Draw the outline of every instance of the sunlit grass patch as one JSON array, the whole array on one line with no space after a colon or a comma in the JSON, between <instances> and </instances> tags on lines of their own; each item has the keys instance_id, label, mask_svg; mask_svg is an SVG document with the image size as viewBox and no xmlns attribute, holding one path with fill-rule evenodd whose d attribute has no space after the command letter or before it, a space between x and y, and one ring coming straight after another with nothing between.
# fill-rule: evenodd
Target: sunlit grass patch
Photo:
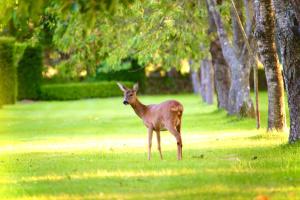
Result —
<instances>
[{"instance_id":1,"label":"sunlit grass patch","mask_svg":"<svg viewBox=\"0 0 300 200\"><path fill-rule=\"evenodd\" d=\"M183 119L183 161L176 161L176 143L174 138L169 132L162 132L162 149L165 160L160 160L154 136L152 152L153 160L147 161L147 136L145 128L129 106L123 106L120 98L100 99L64 102L38 102L30 104L19 103L14 106L7 106L0 111L0 199L161 199L253 199L264 197L271 199L297 199L300 194L300 149L298 144L292 145L287 145L287 132L281 133L266 133L266 94L262 93L261 100L262 130L256 131L254 119L241 119L231 116L227 116L226 112L217 110L215 106L208 106L200 102L199 97L191 95L159 96L144 96L140 99L146 103L155 103L170 98L180 100L185 107Z\"/></svg>"}]
</instances>

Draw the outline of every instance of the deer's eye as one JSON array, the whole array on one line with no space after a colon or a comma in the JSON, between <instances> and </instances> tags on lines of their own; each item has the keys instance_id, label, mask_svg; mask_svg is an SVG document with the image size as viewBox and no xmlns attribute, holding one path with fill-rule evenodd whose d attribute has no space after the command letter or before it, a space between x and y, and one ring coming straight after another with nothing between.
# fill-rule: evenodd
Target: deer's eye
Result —
<instances>
[{"instance_id":1,"label":"deer's eye","mask_svg":"<svg viewBox=\"0 0 300 200\"><path fill-rule=\"evenodd\" d=\"M131 97L134 95L132 94L128 95Z\"/></svg>"}]
</instances>

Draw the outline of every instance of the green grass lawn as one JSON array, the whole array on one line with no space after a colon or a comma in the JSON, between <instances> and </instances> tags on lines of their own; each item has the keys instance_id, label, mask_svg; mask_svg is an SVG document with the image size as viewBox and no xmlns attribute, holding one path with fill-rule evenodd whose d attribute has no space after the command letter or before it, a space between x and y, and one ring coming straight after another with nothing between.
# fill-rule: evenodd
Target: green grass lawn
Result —
<instances>
[{"instance_id":1,"label":"green grass lawn","mask_svg":"<svg viewBox=\"0 0 300 200\"><path fill-rule=\"evenodd\" d=\"M164 96L141 96L141 101L145 103L156 103L170 98L180 100L185 108L183 119L183 161L176 161L176 142L169 132L162 132L162 146L164 161L160 161L155 137L153 141L152 161L147 161L147 132L140 119L136 117L131 107L122 105L122 97L115 98L60 102L25 102L12 106L7 106L0 110L0 199L139 199L268 199L300 199L300 149L298 144L293 146L287 145L287 133L265 133L267 116L267 93L261 93L261 106L262 130L256 131L254 119L238 119L234 117L228 117L224 111L218 111L215 106L208 106L201 102L198 96L190 95Z\"/></svg>"}]
</instances>

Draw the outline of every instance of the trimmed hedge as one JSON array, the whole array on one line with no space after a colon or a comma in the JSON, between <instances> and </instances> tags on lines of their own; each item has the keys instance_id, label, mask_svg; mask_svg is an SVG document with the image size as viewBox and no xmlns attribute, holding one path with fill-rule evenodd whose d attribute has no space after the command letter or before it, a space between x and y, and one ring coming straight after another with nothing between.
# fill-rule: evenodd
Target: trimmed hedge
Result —
<instances>
[{"instance_id":1,"label":"trimmed hedge","mask_svg":"<svg viewBox=\"0 0 300 200\"><path fill-rule=\"evenodd\" d=\"M18 70L17 68L18 76L18 99L38 99L40 91L41 84L42 78L43 58L42 54L42 50L41 46L27 46L21 59L18 64Z\"/></svg>"},{"instance_id":2,"label":"trimmed hedge","mask_svg":"<svg viewBox=\"0 0 300 200\"><path fill-rule=\"evenodd\" d=\"M23 56L25 50L27 46L27 43L16 42L15 44L14 53L14 60L15 66L18 66L18 64L20 60Z\"/></svg>"},{"instance_id":3,"label":"trimmed hedge","mask_svg":"<svg viewBox=\"0 0 300 200\"><path fill-rule=\"evenodd\" d=\"M91 98L101 98L106 97L121 96L122 92L117 85L116 82L108 82L105 81L101 82L91 82L75 83L55 84L43 85L41 88L40 100L73 100ZM128 87L132 87L134 83L128 82L121 82Z\"/></svg>"},{"instance_id":4,"label":"trimmed hedge","mask_svg":"<svg viewBox=\"0 0 300 200\"><path fill-rule=\"evenodd\" d=\"M14 50L15 39L13 38L5 37L1 37L0 40L0 106L4 104L13 104L16 102L17 90L17 80L16 67L14 61L14 54L15 48Z\"/></svg>"}]
</instances>

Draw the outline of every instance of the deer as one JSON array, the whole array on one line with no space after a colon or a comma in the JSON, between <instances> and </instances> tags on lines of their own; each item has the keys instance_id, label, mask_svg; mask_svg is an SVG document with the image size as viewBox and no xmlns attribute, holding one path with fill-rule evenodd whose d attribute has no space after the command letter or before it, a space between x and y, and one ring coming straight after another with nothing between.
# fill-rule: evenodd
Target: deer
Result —
<instances>
[{"instance_id":1,"label":"deer","mask_svg":"<svg viewBox=\"0 0 300 200\"><path fill-rule=\"evenodd\" d=\"M138 117L141 118L144 124L148 130L148 160L152 159L151 158L151 152L153 131L156 131L157 145L161 161L163 158L161 149L160 136L160 131L168 131L176 138L177 144L177 159L180 160L182 159L182 147L181 126L181 122L183 111L183 105L179 102L175 100L168 100L158 104L145 105L138 100L137 93L139 87L136 82L131 90L120 83L116 82L120 89L124 94L123 104L131 106Z\"/></svg>"}]
</instances>

